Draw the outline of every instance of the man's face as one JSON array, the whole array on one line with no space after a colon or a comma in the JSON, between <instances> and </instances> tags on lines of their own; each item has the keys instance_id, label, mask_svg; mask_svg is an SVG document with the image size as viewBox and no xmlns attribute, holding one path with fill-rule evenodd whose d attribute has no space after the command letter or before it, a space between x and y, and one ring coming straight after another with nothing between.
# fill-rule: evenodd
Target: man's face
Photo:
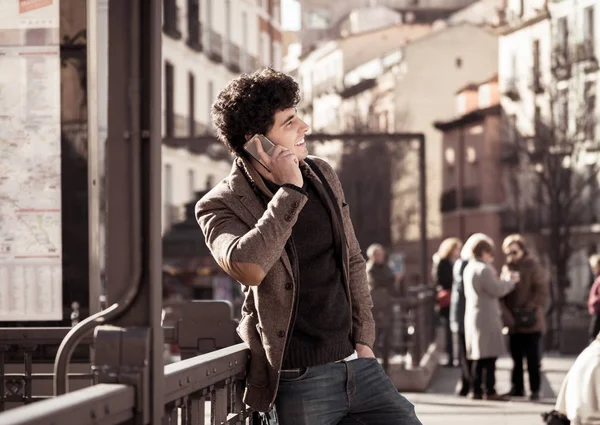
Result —
<instances>
[{"instance_id":1,"label":"man's face","mask_svg":"<svg viewBox=\"0 0 600 425\"><path fill-rule=\"evenodd\" d=\"M308 125L301 120L296 114L296 108L289 108L276 113L274 123L271 129L265 136L275 144L283 147L293 152L299 160L303 160L307 157L308 152L304 138L306 133L309 129Z\"/></svg>"},{"instance_id":2,"label":"man's face","mask_svg":"<svg viewBox=\"0 0 600 425\"><path fill-rule=\"evenodd\" d=\"M504 252L508 264L516 264L523 258L524 254L523 250L522 250L518 244L515 243L511 243Z\"/></svg>"}]
</instances>

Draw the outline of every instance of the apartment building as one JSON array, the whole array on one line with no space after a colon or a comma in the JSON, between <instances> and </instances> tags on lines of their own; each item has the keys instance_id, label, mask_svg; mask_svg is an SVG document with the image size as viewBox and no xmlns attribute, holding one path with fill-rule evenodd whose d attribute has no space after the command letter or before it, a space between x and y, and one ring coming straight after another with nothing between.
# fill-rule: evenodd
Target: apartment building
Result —
<instances>
[{"instance_id":1,"label":"apartment building","mask_svg":"<svg viewBox=\"0 0 600 425\"><path fill-rule=\"evenodd\" d=\"M213 134L210 113L210 107L219 91L233 78L243 72L250 72L262 66L282 67L282 40L280 24L280 0L163 0L163 129L164 133L163 154L163 233L173 223L184 218L184 205L194 197L196 192L214 184L230 172L230 156L218 145L206 145L194 140L194 136Z\"/></svg>"},{"instance_id":2,"label":"apartment building","mask_svg":"<svg viewBox=\"0 0 600 425\"><path fill-rule=\"evenodd\" d=\"M600 4L593 0L535 0L524 2L513 0L507 4L505 29L501 32L499 49L501 102L505 115L504 131L507 143L526 140L535 149L541 149L549 142L545 136L551 131L560 130L564 144L578 148L563 157L563 166L574 175L582 175L591 182L576 195L587 206L576 222L569 219L575 252L570 259L568 277L571 285L566 294L569 302L581 303L586 298L590 276L587 257L590 253L598 251L600 205L596 196L592 194L598 183L594 176L597 172L598 114L595 101L598 95L598 44ZM507 199L513 211L512 230L526 232L542 225L541 235L547 235L549 231L543 224L548 222L548 213L538 213L543 188L532 173L544 171L544 164L540 163L526 169L520 168L517 195Z\"/></svg>"},{"instance_id":3,"label":"apartment building","mask_svg":"<svg viewBox=\"0 0 600 425\"><path fill-rule=\"evenodd\" d=\"M318 0L300 0L302 17L299 36L304 52L311 50L320 43L336 39L341 36L364 31L365 24L368 28L372 21L378 21L380 25L384 22L391 24L390 19L397 23L418 24L431 24L438 20L444 20L452 13L473 3L476 0L381 0L348 0L340 1ZM390 14L389 9L396 13Z\"/></svg>"},{"instance_id":4,"label":"apartment building","mask_svg":"<svg viewBox=\"0 0 600 425\"><path fill-rule=\"evenodd\" d=\"M399 24L338 38L326 43L304 55L296 72L302 91L302 101L299 108L300 112L315 132L322 132L333 133L341 131L342 127L341 109L342 99L341 93L348 84L353 85L358 82L345 81L347 74L352 72L361 66L411 41L423 36L431 31L431 26L424 24L407 25Z\"/></svg>"},{"instance_id":5,"label":"apartment building","mask_svg":"<svg viewBox=\"0 0 600 425\"><path fill-rule=\"evenodd\" d=\"M426 140L427 198L428 207L427 220L427 230L429 238L437 240L442 237L441 195L443 190L443 166L440 153L442 149L442 134L432 126L435 120L454 118L456 114L455 103L455 93L470 83L484 81L498 71L498 38L495 32L486 27L465 23L438 28L428 35L406 45L403 51L404 57L399 72L396 76L395 91L396 131L423 132ZM404 230L404 238L396 237L395 242L396 249L412 251L411 244L419 239L419 227L417 221ZM417 202L417 193L405 197L400 203Z\"/></svg>"},{"instance_id":6,"label":"apartment building","mask_svg":"<svg viewBox=\"0 0 600 425\"><path fill-rule=\"evenodd\" d=\"M506 201L506 189L503 183L504 167L502 160L504 146L502 138L502 118L497 74L485 81L469 84L455 94L455 117L449 120L435 122L434 126L442 132L442 188L441 205L443 238L456 236L465 241L472 233L485 232L499 245L506 235L502 220ZM502 257L498 255L497 266L501 266Z\"/></svg>"}]
</instances>

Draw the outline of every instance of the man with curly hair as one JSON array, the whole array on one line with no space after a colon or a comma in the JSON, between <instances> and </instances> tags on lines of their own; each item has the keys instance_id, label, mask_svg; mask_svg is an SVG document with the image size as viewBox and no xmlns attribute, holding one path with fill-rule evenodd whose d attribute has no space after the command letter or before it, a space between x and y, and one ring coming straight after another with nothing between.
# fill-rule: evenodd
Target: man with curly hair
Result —
<instances>
[{"instance_id":1,"label":"man with curly hair","mask_svg":"<svg viewBox=\"0 0 600 425\"><path fill-rule=\"evenodd\" d=\"M267 68L235 78L219 95L212 108L212 115L219 139L235 156L231 173L196 204L196 216L212 254L220 266L232 277L241 283L245 296L238 332L251 354L244 395L244 402L267 418L274 416L273 406L282 425L357 423L391 425L396 424L419 425L413 405L398 393L372 353L375 331L365 265L352 225L340 182L332 168L322 159L308 156L305 135L309 128L297 115L295 107L299 101L299 88L293 78ZM256 134L263 134L276 145L267 156L258 141L256 146L265 167L245 152L243 145Z\"/></svg>"}]
</instances>

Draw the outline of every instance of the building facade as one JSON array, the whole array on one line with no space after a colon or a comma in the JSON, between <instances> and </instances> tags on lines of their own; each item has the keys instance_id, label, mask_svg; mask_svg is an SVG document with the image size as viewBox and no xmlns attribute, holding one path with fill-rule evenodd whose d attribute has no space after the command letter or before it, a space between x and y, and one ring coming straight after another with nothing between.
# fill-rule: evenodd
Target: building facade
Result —
<instances>
[{"instance_id":1,"label":"building facade","mask_svg":"<svg viewBox=\"0 0 600 425\"><path fill-rule=\"evenodd\" d=\"M163 153L163 233L173 223L184 218L184 205L191 200L196 192L216 183L229 173L231 160L221 147L203 145L192 138L196 136L213 134L210 113L210 108L220 90L233 78L243 72L250 72L263 66L282 67L282 41L280 25L280 0L163 0L163 132L164 136Z\"/></svg>"},{"instance_id":2,"label":"building facade","mask_svg":"<svg viewBox=\"0 0 600 425\"><path fill-rule=\"evenodd\" d=\"M302 17L299 37L304 51L310 50L320 43L325 41L337 39L342 35L360 31L373 17L380 22L391 18L389 10L383 17L377 13L382 8L392 9L395 13L392 19L403 23L412 24L422 23L431 24L436 21L445 19L454 12L474 2L476 0L423 0L416 2L412 0L379 0L375 1L355 0L336 1L320 0L300 0Z\"/></svg>"},{"instance_id":3,"label":"building facade","mask_svg":"<svg viewBox=\"0 0 600 425\"><path fill-rule=\"evenodd\" d=\"M438 29L426 36L406 45L403 51L403 62L396 77L395 90L396 131L424 132L426 140L427 198L428 207L427 222L427 234L433 240L439 240L442 236L441 196L443 188L442 141L442 134L432 126L435 120L454 118L456 113L455 104L455 95L458 90L473 82L484 81L497 72L498 66L498 39L496 34L485 27L476 26L469 23L463 23ZM418 223L412 223L403 233L394 234L394 246L400 250L408 250L419 237ZM417 193L413 192L412 196L408 193L400 203L418 203Z\"/></svg>"},{"instance_id":4,"label":"building facade","mask_svg":"<svg viewBox=\"0 0 600 425\"><path fill-rule=\"evenodd\" d=\"M443 161L442 172L443 188L441 203L443 237L458 237L464 241L473 233L484 232L488 235L499 245L506 235L502 226L502 219L506 201L506 193L502 177L505 172L502 160L502 154L504 147L501 134L502 118L497 75L486 81L466 86L455 95L456 109L455 118L445 121L436 122L435 127L443 133L441 157ZM498 266L501 266L502 256L497 256Z\"/></svg>"},{"instance_id":5,"label":"building facade","mask_svg":"<svg viewBox=\"0 0 600 425\"><path fill-rule=\"evenodd\" d=\"M507 143L529 143L533 151L545 152L551 146L562 144L569 147L569 153L561 153L563 166L570 176L581 175L588 183L581 186L581 190L570 194L585 206L576 218L565 212L562 218L570 229L573 250L568 267L568 279L570 283L567 296L569 302L582 303L586 298L591 277L587 260L588 255L599 250L598 242L600 206L597 197L598 177L597 136L598 114L595 100L598 95L598 40L600 15L600 5L594 0L568 0L556 1L537 0L529 2L512 1L507 5L505 29L501 33L499 50L501 103L505 114L504 135ZM512 230L527 233L541 227L542 239L549 236L551 229L547 225L551 219L547 213L538 211L546 192L534 173L544 173L548 165L542 160L531 167L518 169L519 181L514 181L512 195L508 200L508 206L513 211L509 226ZM559 143L552 135L558 132L562 139ZM567 204L560 209L568 210Z\"/></svg>"}]
</instances>

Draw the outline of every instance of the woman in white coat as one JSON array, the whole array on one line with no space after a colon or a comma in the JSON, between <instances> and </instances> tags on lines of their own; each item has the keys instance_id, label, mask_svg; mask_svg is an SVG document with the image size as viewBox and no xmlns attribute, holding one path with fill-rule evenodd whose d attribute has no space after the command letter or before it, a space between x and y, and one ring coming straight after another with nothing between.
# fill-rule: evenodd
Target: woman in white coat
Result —
<instances>
[{"instance_id":1,"label":"woman in white coat","mask_svg":"<svg viewBox=\"0 0 600 425\"><path fill-rule=\"evenodd\" d=\"M496 359L505 353L506 349L502 332L503 324L499 299L512 291L517 282L507 277L501 280L492 264L494 256L494 242L485 235L481 235L472 245L472 258L464 270L463 279L465 295L465 340L468 359L472 360L472 398L476 399L499 400L507 399L495 392L495 367Z\"/></svg>"}]
</instances>

